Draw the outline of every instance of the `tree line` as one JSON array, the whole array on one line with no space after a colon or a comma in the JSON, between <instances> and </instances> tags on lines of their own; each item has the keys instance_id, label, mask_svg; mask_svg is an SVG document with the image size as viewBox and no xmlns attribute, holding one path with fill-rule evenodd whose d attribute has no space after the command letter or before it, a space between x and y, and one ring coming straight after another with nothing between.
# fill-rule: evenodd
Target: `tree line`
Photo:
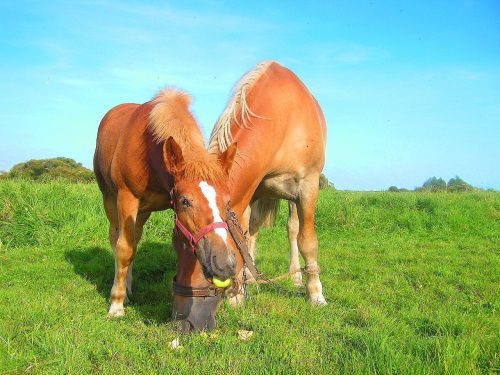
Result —
<instances>
[{"instance_id":1,"label":"tree line","mask_svg":"<svg viewBox=\"0 0 500 375\"><path fill-rule=\"evenodd\" d=\"M95 181L95 176L93 171L84 167L79 163L72 159L63 157L56 157L58 158L35 160L35 159L14 165L9 172L4 171L0 171L0 179L24 179L38 181L47 181L57 179L65 179L74 182L91 182ZM421 187L414 189L417 192L423 191L436 192L463 192L477 189L457 176L447 182L441 178L432 177L426 180ZM330 189L335 189L334 184L322 173L319 179L319 187L321 190ZM390 186L388 192L408 192L408 189L400 189L395 186Z\"/></svg>"},{"instance_id":2,"label":"tree line","mask_svg":"<svg viewBox=\"0 0 500 375\"><path fill-rule=\"evenodd\" d=\"M432 177L426 180L421 187L418 187L413 190L415 192L463 192L477 190L481 190L469 184L459 177L457 176L452 178L447 182L443 178ZM323 174L321 174L319 180L319 187L321 190L328 189L336 189L333 183L328 181L327 177ZM410 192L411 190L406 189L402 188L400 189L395 186L391 186L388 190L390 192Z\"/></svg>"},{"instance_id":3,"label":"tree line","mask_svg":"<svg viewBox=\"0 0 500 375\"><path fill-rule=\"evenodd\" d=\"M467 191L478 190L478 189L469 184L460 178L461 177L456 176L447 182L441 178L432 177L426 180L421 187L416 188L414 191L419 192L425 191L430 192L463 192ZM391 186L387 191L394 192L405 192L410 190L404 189L399 189L395 186Z\"/></svg>"}]
</instances>

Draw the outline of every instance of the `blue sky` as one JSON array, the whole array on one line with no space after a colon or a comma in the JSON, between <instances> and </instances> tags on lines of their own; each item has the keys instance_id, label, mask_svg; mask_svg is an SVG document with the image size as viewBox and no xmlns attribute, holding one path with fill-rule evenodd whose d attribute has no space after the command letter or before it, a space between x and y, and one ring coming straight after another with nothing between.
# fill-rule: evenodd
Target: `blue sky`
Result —
<instances>
[{"instance_id":1,"label":"blue sky","mask_svg":"<svg viewBox=\"0 0 500 375\"><path fill-rule=\"evenodd\" d=\"M195 97L193 109L207 137L226 104L232 87L241 76L261 60L273 59L295 72L315 95L324 111L329 131L325 175L341 190L387 190L391 185L412 189L434 176L449 180L457 175L474 186L500 189L500 2L493 1L290 1L286 2L246 1L43 1L3 0L0 5L0 170L9 170L13 165L27 160L63 156L72 158L91 169L97 129L100 121L109 108L124 102L146 102L160 89L168 85L180 86Z\"/></svg>"}]
</instances>

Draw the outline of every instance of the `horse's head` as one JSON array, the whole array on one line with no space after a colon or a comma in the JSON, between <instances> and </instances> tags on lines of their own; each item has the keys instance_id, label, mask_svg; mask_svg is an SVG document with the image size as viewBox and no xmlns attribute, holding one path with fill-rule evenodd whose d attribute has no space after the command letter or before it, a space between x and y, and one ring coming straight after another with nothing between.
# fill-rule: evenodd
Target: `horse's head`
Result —
<instances>
[{"instance_id":1,"label":"horse's head","mask_svg":"<svg viewBox=\"0 0 500 375\"><path fill-rule=\"evenodd\" d=\"M205 297L190 293L175 292L180 288L186 290L216 290L212 283L214 277L224 281L235 276L237 264L236 256L225 221L225 214L230 198L227 184L228 176L236 154L236 143L209 163L204 162L204 168L208 168L209 172L197 173L192 169L200 168L184 158L182 148L170 137L165 144L164 155L168 170L174 177L174 185L171 195L176 217L175 221L174 246L178 254L178 273L175 281L179 288L175 289L173 314L174 318L184 320L184 329L211 329L215 327L215 314L223 298L215 294Z\"/></svg>"}]
</instances>

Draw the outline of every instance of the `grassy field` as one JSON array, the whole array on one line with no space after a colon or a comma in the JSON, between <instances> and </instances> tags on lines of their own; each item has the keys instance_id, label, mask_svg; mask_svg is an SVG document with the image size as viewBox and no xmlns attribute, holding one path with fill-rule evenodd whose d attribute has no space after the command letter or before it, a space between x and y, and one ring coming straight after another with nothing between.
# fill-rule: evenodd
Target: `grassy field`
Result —
<instances>
[{"instance_id":1,"label":"grassy field","mask_svg":"<svg viewBox=\"0 0 500 375\"><path fill-rule=\"evenodd\" d=\"M462 194L321 192L316 219L324 293L330 305L313 309L303 298L281 295L270 286L251 287L252 299L243 308L231 309L225 303L218 314L218 329L212 333L183 335L170 319L172 304L172 278L176 271L176 257L171 246L172 212L155 213L147 224L134 267L134 294L123 318L107 318L107 302L114 272L113 258L107 237L107 225L98 188L92 185L59 182L34 184L27 182L1 181L0 189L0 374L87 374L156 373L207 374L467 374L500 373L500 192L475 192ZM264 231L259 240L258 266L270 277L287 272L286 209L282 209L276 228ZM255 331L249 341L241 341L236 332L241 329ZM168 343L178 337L182 350L168 350ZM292 288L290 280L283 280L281 285Z\"/></svg>"}]
</instances>

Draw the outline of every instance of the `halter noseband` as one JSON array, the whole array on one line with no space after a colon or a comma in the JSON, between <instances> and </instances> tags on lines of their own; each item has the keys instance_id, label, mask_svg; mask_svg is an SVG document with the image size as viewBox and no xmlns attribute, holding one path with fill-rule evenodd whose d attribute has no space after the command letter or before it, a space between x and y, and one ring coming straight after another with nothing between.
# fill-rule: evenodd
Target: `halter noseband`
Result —
<instances>
[{"instance_id":1,"label":"halter noseband","mask_svg":"<svg viewBox=\"0 0 500 375\"><path fill-rule=\"evenodd\" d=\"M189 230L182 224L178 218L177 201L174 188L172 188L171 192L170 192L175 215L175 225L174 229L179 237L178 231L180 230L186 238L191 246L193 253L196 253L195 244L202 238L207 234L212 231L218 228L223 228L228 230L228 225L224 222L215 222L208 225L201 229L197 234L193 236Z\"/></svg>"}]
</instances>

